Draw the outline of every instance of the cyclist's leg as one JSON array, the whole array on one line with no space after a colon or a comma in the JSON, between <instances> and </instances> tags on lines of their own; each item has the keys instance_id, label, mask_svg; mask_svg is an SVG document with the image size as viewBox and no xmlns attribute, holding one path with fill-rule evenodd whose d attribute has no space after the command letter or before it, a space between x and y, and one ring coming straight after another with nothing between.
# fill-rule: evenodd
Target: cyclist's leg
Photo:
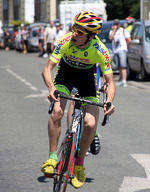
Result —
<instances>
[{"instance_id":1,"label":"cyclist's leg","mask_svg":"<svg viewBox=\"0 0 150 192\"><path fill-rule=\"evenodd\" d=\"M99 108L96 106L84 106L84 114L85 112L84 121L84 128L81 139L80 144L80 151L78 156L81 158L84 158L89 147L94 137L96 132L97 126L99 115Z\"/></svg>"},{"instance_id":2,"label":"cyclist's leg","mask_svg":"<svg viewBox=\"0 0 150 192\"><path fill-rule=\"evenodd\" d=\"M84 172L85 168L83 166L85 156L88 149L89 148L92 141L95 135L98 121L99 115L99 108L95 106L93 106L87 105L89 106L84 106L84 114L85 112L84 121L84 129L81 137L80 146L80 150L77 158L75 162L74 171L75 176L73 180L72 178L72 184L75 188L79 188L83 185L85 180L85 176Z\"/></svg>"},{"instance_id":3,"label":"cyclist's leg","mask_svg":"<svg viewBox=\"0 0 150 192\"><path fill-rule=\"evenodd\" d=\"M50 116L48 124L49 143L50 155L49 160L46 161L43 165L41 169L42 171L43 172L47 174L53 174L55 168L57 164L57 148L58 140L60 135L61 127L61 120L64 113L64 111L66 104L67 101L64 99L60 99L60 102L55 102L54 108L51 115ZM61 61L58 66L54 78L54 84L56 88L58 91L63 93L69 95L72 87L71 81L68 77L67 75L69 70L70 69L66 68L66 65L61 65L62 63L62 61Z\"/></svg>"},{"instance_id":4,"label":"cyclist's leg","mask_svg":"<svg viewBox=\"0 0 150 192\"><path fill-rule=\"evenodd\" d=\"M62 99L61 98L61 102L56 102L54 106L54 108L51 115L50 116L48 124L48 128L49 140L49 146L50 152L55 152L57 149L58 140L60 135L61 129L61 120L63 116L64 111L66 104L66 100Z\"/></svg>"},{"instance_id":5,"label":"cyclist's leg","mask_svg":"<svg viewBox=\"0 0 150 192\"><path fill-rule=\"evenodd\" d=\"M67 119L67 128L70 128L72 116L74 108L75 102L74 101L70 101L69 108L68 106Z\"/></svg>"},{"instance_id":6,"label":"cyclist's leg","mask_svg":"<svg viewBox=\"0 0 150 192\"><path fill-rule=\"evenodd\" d=\"M60 134L61 128L61 121L64 111L65 106L66 104L66 100L62 99L60 100L62 101L55 103L54 108L51 115L50 116L48 124L48 128L49 142L50 155L48 160L44 163L41 169L42 172L46 174L53 174L55 168L57 164L57 147Z\"/></svg>"},{"instance_id":7,"label":"cyclist's leg","mask_svg":"<svg viewBox=\"0 0 150 192\"><path fill-rule=\"evenodd\" d=\"M90 146L90 152L95 155L99 153L101 148L100 143L100 138L98 136L97 130L94 138ZM100 64L98 62L96 65L96 76L95 74L96 78L96 85L98 88L102 88L100 87L104 84L104 80L105 81L102 73L100 68Z\"/></svg>"},{"instance_id":8,"label":"cyclist's leg","mask_svg":"<svg viewBox=\"0 0 150 192\"><path fill-rule=\"evenodd\" d=\"M101 149L100 140L97 130L96 133L92 142L90 146L90 151L93 155L97 155L100 151Z\"/></svg>"},{"instance_id":9,"label":"cyclist's leg","mask_svg":"<svg viewBox=\"0 0 150 192\"><path fill-rule=\"evenodd\" d=\"M82 186L85 180L84 167L83 167L85 155L88 150L96 132L97 123L99 114L99 110L98 107L90 105L85 105L83 106L84 118L84 127L83 132L81 137L80 146L80 150L77 158L75 162L75 166L74 170L75 178L71 180L74 187L78 188ZM91 100L97 102L99 101L99 95L97 95L97 86L98 84L94 81L96 81L95 74L96 70L95 65L93 68L88 71L89 70L85 70L83 74L82 80L82 82L84 78L84 85L83 83L81 84L79 77L78 80L79 80L77 86L76 85L74 86L78 88L79 94L80 96L86 98L84 99Z\"/></svg>"}]
</instances>

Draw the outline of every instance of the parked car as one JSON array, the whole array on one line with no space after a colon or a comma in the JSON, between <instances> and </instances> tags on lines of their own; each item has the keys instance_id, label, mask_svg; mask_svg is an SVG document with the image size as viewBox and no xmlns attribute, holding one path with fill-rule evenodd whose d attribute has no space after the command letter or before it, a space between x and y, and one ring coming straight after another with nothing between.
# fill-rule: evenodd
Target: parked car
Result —
<instances>
[{"instance_id":1,"label":"parked car","mask_svg":"<svg viewBox=\"0 0 150 192\"><path fill-rule=\"evenodd\" d=\"M35 27L39 27L37 26L42 25L44 27L49 26L51 25L47 22L34 22L36 23L32 23L27 26L28 30L30 27L30 29Z\"/></svg>"},{"instance_id":2,"label":"parked car","mask_svg":"<svg viewBox=\"0 0 150 192\"><path fill-rule=\"evenodd\" d=\"M114 71L118 70L117 66L115 65L114 58L114 54L112 50L112 42L113 41L109 40L109 33L114 22L115 21L105 21L107 22L103 22L102 27L101 33L98 34L100 35L98 35L100 39L105 45L107 47L110 54L111 61L111 65L113 70ZM123 26L126 21L127 20L120 20L121 26Z\"/></svg>"},{"instance_id":3,"label":"parked car","mask_svg":"<svg viewBox=\"0 0 150 192\"><path fill-rule=\"evenodd\" d=\"M27 40L28 40L27 47L27 51L30 52L37 52L38 51L38 47L39 41L38 42L37 30L40 28L38 27L34 27L30 29L30 31L29 36Z\"/></svg>"},{"instance_id":4,"label":"parked car","mask_svg":"<svg viewBox=\"0 0 150 192\"><path fill-rule=\"evenodd\" d=\"M141 74L141 78L144 80L150 79L150 21L146 21L140 20L142 21L136 21L133 26L131 33L131 43L129 46L127 56L127 78L130 79L135 79L137 74Z\"/></svg>"}]
</instances>

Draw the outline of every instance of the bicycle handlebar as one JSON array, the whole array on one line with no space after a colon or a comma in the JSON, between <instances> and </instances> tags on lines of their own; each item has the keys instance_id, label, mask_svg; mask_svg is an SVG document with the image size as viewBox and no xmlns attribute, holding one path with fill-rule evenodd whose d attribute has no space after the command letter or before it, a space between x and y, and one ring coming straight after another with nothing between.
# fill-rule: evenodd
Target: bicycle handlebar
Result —
<instances>
[{"instance_id":1,"label":"bicycle handlebar","mask_svg":"<svg viewBox=\"0 0 150 192\"><path fill-rule=\"evenodd\" d=\"M98 106L104 108L104 106L105 104L107 105L106 108L108 111L111 106L111 102L106 103L105 102L106 102L106 94L104 90L104 89L102 90L102 87L101 90L102 92L103 90L104 92L104 101L105 99L104 103L102 104L103 103L98 103L84 99L84 98L69 96L64 95L60 94L56 89L54 93L54 94L57 99L58 95L62 98L68 99L69 100L78 101L82 103L86 103L90 105L93 105ZM102 126L106 126L104 125L108 124L109 120L109 115L105 115L102 123L101 124ZM55 103L55 101L53 100L50 105L48 113L51 114Z\"/></svg>"}]
</instances>

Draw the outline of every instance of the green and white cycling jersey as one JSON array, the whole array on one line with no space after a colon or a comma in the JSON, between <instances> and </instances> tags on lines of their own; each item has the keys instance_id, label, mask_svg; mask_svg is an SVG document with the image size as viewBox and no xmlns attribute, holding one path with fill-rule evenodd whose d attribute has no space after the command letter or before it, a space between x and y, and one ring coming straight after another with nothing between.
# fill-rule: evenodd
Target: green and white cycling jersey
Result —
<instances>
[{"instance_id":1,"label":"green and white cycling jersey","mask_svg":"<svg viewBox=\"0 0 150 192\"><path fill-rule=\"evenodd\" d=\"M109 74L113 72L112 71L110 63L110 56L107 48L106 47L96 35L96 38L91 40L89 43L88 47L84 48L86 49L81 49L73 45L72 40L71 42L72 34L73 33L68 33L61 38L58 43L50 57L50 61L51 60L56 63L60 63L59 62L63 57L64 62L70 66L74 68L77 68L83 70L89 69L93 67L96 63L100 63L100 65L103 75Z\"/></svg>"}]
</instances>

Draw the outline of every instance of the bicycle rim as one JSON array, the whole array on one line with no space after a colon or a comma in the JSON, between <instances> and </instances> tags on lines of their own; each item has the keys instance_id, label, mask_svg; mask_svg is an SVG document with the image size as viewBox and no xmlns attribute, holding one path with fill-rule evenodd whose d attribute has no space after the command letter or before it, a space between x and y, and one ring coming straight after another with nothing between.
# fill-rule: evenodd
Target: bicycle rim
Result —
<instances>
[{"instance_id":1,"label":"bicycle rim","mask_svg":"<svg viewBox=\"0 0 150 192\"><path fill-rule=\"evenodd\" d=\"M64 153L63 162L61 168L60 173L57 179L58 179L57 184L57 188L56 192L65 192L67 187L68 181L70 176L71 168L74 158L75 150L76 139L76 135L74 133L70 139L69 137L69 142L67 143L67 147L65 155ZM63 153L63 150L62 151Z\"/></svg>"},{"instance_id":2,"label":"bicycle rim","mask_svg":"<svg viewBox=\"0 0 150 192\"><path fill-rule=\"evenodd\" d=\"M64 177L60 176L61 174L61 173L65 172L63 171L64 169L64 165L66 165L62 162L64 162L65 150L65 148L69 147L68 146L68 141L67 143L68 137L69 136L66 136L61 145L58 151L58 163L56 168L57 170L57 175L54 176L53 187L53 192L59 192L60 190L62 179Z\"/></svg>"},{"instance_id":3,"label":"bicycle rim","mask_svg":"<svg viewBox=\"0 0 150 192\"><path fill-rule=\"evenodd\" d=\"M72 136L72 142L70 143L71 147L70 155L67 169L66 178L64 184L63 191L61 192L65 192L67 187L68 182L70 175L72 166L74 163L75 152L76 140L76 136L74 133Z\"/></svg>"}]
</instances>

